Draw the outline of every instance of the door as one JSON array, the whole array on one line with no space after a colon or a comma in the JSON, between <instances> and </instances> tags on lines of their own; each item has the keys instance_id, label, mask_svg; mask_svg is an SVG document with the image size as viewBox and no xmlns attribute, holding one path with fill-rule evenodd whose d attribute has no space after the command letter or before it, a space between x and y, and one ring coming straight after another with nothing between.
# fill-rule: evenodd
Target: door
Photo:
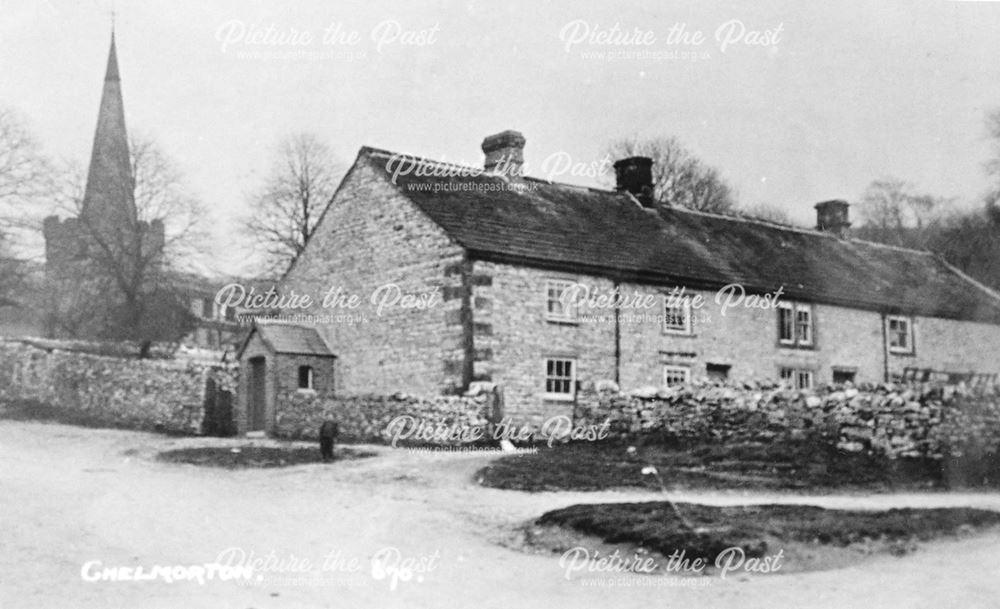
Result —
<instances>
[{"instance_id":1,"label":"door","mask_svg":"<svg viewBox=\"0 0 1000 609\"><path fill-rule=\"evenodd\" d=\"M250 366L248 401L248 431L265 431L266 393L266 361L264 357L256 357L249 360Z\"/></svg>"}]
</instances>

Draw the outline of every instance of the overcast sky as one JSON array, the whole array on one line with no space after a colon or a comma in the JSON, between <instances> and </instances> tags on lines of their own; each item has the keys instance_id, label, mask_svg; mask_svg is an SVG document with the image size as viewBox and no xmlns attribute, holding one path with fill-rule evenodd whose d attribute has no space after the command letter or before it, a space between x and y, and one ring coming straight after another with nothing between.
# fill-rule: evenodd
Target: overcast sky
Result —
<instances>
[{"instance_id":1,"label":"overcast sky","mask_svg":"<svg viewBox=\"0 0 1000 609\"><path fill-rule=\"evenodd\" d=\"M542 176L544 159L561 152L583 165L598 160L608 140L627 135L674 135L725 175L738 192L741 205L768 203L788 210L797 222L813 223L813 203L832 198L856 200L870 180L896 175L935 195L956 196L971 206L988 185L982 166L991 153L984 127L985 114L1000 105L1000 2L907 1L837 2L756 2L752 8L736 2L538 2L490 1L426 2L236 1L173 0L117 3L117 42L128 128L158 141L184 172L188 185L213 211L219 249L217 269L238 272L247 252L235 230L236 219L245 209L245 196L265 175L275 142L289 132L309 130L327 141L347 166L363 145L479 165L482 137L510 127L524 132L529 173ZM18 108L50 155L86 161L93 136L109 40L109 0L0 1L0 105ZM644 52L644 57L612 58L594 53ZM563 174L560 181L593 184L587 177ZM684 40L670 39L671 29L688 34Z\"/></svg>"}]
</instances>

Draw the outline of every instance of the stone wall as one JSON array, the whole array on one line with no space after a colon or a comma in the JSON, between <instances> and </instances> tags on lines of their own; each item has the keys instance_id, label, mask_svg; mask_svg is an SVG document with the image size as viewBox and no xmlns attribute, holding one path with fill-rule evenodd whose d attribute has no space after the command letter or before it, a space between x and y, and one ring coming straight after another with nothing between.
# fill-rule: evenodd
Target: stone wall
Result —
<instances>
[{"instance_id":1,"label":"stone wall","mask_svg":"<svg viewBox=\"0 0 1000 609\"><path fill-rule=\"evenodd\" d=\"M386 394L401 390L421 394L452 392L461 387L466 345L460 298L445 298L445 291L450 293L462 283L463 250L411 203L388 180L383 172L374 170L369 164L376 161L360 159L345 178L309 245L283 279L281 291L310 294L316 302L310 311L295 311L317 316L315 325L339 359L338 389L348 394L373 393ZM379 311L371 299L376 290L391 284L407 295L434 295L429 307L404 307L402 298ZM332 289L346 297L355 296L361 300L359 307L322 307L322 298Z\"/></svg>"},{"instance_id":2,"label":"stone wall","mask_svg":"<svg viewBox=\"0 0 1000 609\"><path fill-rule=\"evenodd\" d=\"M921 317L913 318L915 353L902 355L887 352L881 313L820 304L813 305L814 345L809 348L791 348L778 343L778 312L771 308L730 307L724 311L715 301L717 291L686 289L686 296L700 295L707 304L692 313L692 326L689 334L667 333L663 326L663 300L670 288L627 283L618 286L623 296L653 297L658 304L650 308L622 308L616 332L615 309L583 308L573 324L546 320L546 280L557 279L579 282L604 293L616 287L612 280L591 276L555 272L504 264L474 261L473 274L480 279L472 288L475 366L477 378L494 381L505 389L507 412L533 419L572 412L574 404L544 399L545 357L566 356L577 360L577 379L583 388L600 379L615 379L626 389L663 385L664 365L689 367L692 381L707 377L709 364L727 367L729 381L778 380L781 367L812 371L815 386L832 384L834 369L854 370L856 383L879 383L902 373L907 366L959 372L1000 373L1000 326Z\"/></svg>"},{"instance_id":3,"label":"stone wall","mask_svg":"<svg viewBox=\"0 0 1000 609\"><path fill-rule=\"evenodd\" d=\"M211 375L220 389L233 390L236 384L234 366L214 366L165 360L125 359L56 350L44 350L18 342L0 341L0 399L15 400L36 400L58 409L85 415L93 423L118 427L188 434L199 434L202 423L206 381Z\"/></svg>"},{"instance_id":4,"label":"stone wall","mask_svg":"<svg viewBox=\"0 0 1000 609\"><path fill-rule=\"evenodd\" d=\"M289 391L279 399L281 406L277 414L275 435L282 438L315 440L323 420L332 419L338 423L341 441L387 443L392 441L394 428L389 425L400 416L408 418L397 423L405 426L401 431L404 437L401 444L468 444L460 439L448 440L442 438L453 430L486 429L489 408L487 397L440 396L425 398L400 394L389 396L367 395L331 398ZM419 425L421 431L416 431L415 425Z\"/></svg>"},{"instance_id":5,"label":"stone wall","mask_svg":"<svg viewBox=\"0 0 1000 609\"><path fill-rule=\"evenodd\" d=\"M630 441L645 437L658 441L698 444L710 443L777 442L806 438L844 450L888 457L922 457L937 458L1000 449L1000 392L970 393L959 387L885 385L841 388L813 393L757 384L744 386L692 385L636 395L609 391L581 393L577 423L585 425L610 421L611 438Z\"/></svg>"},{"instance_id":6,"label":"stone wall","mask_svg":"<svg viewBox=\"0 0 1000 609\"><path fill-rule=\"evenodd\" d=\"M546 287L547 280L583 281L580 276L477 261L473 267L476 275L482 278L479 285L473 287L474 302L479 303L473 312L474 325L484 330L475 336L475 352L480 356L475 369L480 378L498 383L504 390L506 414L526 423L536 425L546 418L557 415L572 415L574 402L545 399L545 358L571 358L576 361L578 379L583 381L615 377L614 325L610 323L590 323L581 320L573 323L546 321ZM600 287L610 289L614 285L609 281L602 281Z\"/></svg>"}]
</instances>

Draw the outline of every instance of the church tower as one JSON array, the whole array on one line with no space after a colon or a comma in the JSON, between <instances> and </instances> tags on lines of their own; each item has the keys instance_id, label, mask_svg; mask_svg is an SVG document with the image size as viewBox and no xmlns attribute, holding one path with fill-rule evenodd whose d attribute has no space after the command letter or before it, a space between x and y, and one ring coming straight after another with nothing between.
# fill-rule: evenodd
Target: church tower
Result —
<instances>
[{"instance_id":1,"label":"church tower","mask_svg":"<svg viewBox=\"0 0 1000 609\"><path fill-rule=\"evenodd\" d=\"M118 230L135 230L138 220L134 197L134 178L130 159L114 33L112 34L103 88L80 219L103 232Z\"/></svg>"},{"instance_id":2,"label":"church tower","mask_svg":"<svg viewBox=\"0 0 1000 609\"><path fill-rule=\"evenodd\" d=\"M114 30L112 30L110 45L84 195L78 218L70 218L62 221L54 215L45 219L46 261L48 270L65 270L67 264L93 257L97 250L112 248L121 256L134 249L137 256L162 250L164 239L162 222L140 223L134 196L135 181L130 156Z\"/></svg>"},{"instance_id":3,"label":"church tower","mask_svg":"<svg viewBox=\"0 0 1000 609\"><path fill-rule=\"evenodd\" d=\"M138 317L121 317L122 303L129 301L126 291L133 297L156 280L151 280L161 269L165 227L160 220L141 222L135 199L135 183L126 128L115 37L112 32L102 93L83 198L79 205L78 217L62 220L56 216L46 217L43 226L46 255L46 286L51 291L46 300L46 333L51 337L66 335L78 338L106 336L125 326L134 335ZM122 281L132 281L126 287Z\"/></svg>"}]
</instances>

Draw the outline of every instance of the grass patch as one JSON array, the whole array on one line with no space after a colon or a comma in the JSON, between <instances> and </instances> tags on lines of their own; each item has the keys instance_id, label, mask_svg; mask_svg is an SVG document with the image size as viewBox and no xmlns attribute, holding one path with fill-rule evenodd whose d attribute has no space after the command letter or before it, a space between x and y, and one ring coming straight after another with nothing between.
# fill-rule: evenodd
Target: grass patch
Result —
<instances>
[{"instance_id":1,"label":"grass patch","mask_svg":"<svg viewBox=\"0 0 1000 609\"><path fill-rule=\"evenodd\" d=\"M988 486L1000 487L1000 458L995 454L976 460L927 460L907 459L891 460L844 452L807 441L791 441L779 443L714 444L682 448L653 445L641 446L632 455L620 444L583 442L539 448L537 453L501 457L477 473L480 484L497 488L534 492L567 490L592 491L629 487L660 489L660 481L654 476L641 474L643 466L654 465L666 487L753 490L787 490L809 492L837 490L889 491Z\"/></svg>"},{"instance_id":2,"label":"grass patch","mask_svg":"<svg viewBox=\"0 0 1000 609\"><path fill-rule=\"evenodd\" d=\"M713 564L720 552L732 547L740 547L747 557L763 557L782 549L783 544L846 547L852 544L878 542L891 549L901 542L925 541L966 531L1000 526L1000 512L967 508L914 509L896 509L885 511L859 511L831 510L813 506L785 505L764 505L721 507L682 503L675 504L676 509L667 502L629 503L576 505L546 513L534 523L539 526L561 527L581 534L596 537L606 543L640 547L666 557L677 551L691 559L700 558Z\"/></svg>"},{"instance_id":3,"label":"grass patch","mask_svg":"<svg viewBox=\"0 0 1000 609\"><path fill-rule=\"evenodd\" d=\"M323 463L318 447L269 447L248 445L236 447L202 447L178 449L161 452L156 456L158 460L174 463L182 463L201 466L231 469L286 467L314 463ZM340 446L336 448L334 462L372 457L377 453Z\"/></svg>"}]
</instances>

